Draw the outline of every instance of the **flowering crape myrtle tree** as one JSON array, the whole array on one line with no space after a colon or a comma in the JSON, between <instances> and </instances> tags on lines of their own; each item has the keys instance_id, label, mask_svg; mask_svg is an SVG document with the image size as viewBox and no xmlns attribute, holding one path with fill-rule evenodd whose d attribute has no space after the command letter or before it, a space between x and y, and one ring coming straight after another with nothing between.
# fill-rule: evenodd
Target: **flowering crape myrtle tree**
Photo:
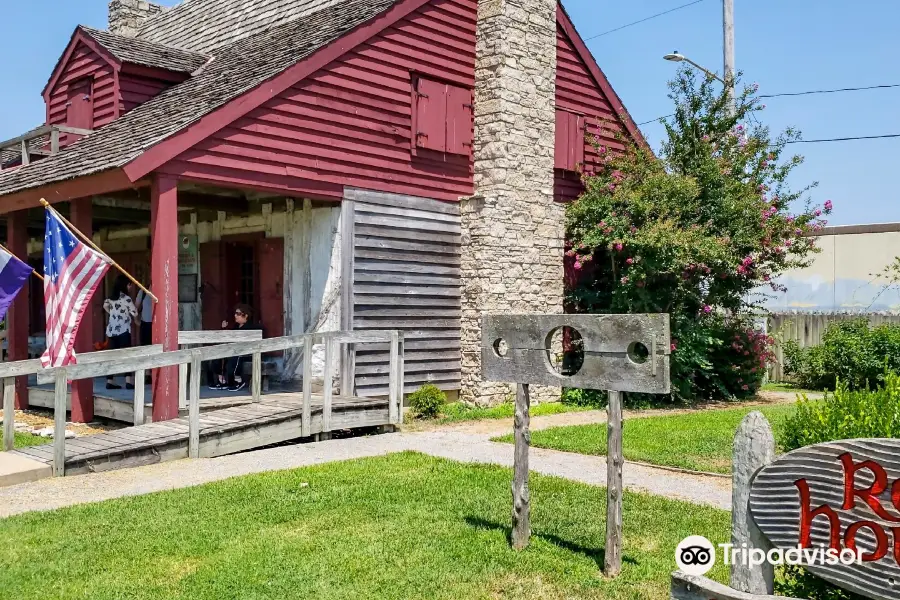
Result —
<instances>
[{"instance_id":1,"label":"flowering crape myrtle tree","mask_svg":"<svg viewBox=\"0 0 900 600\"><path fill-rule=\"evenodd\" d=\"M713 79L699 79L692 70L682 69L670 87L676 113L665 123L666 136L658 157L645 148L630 145L625 153L615 153L598 143L602 164L594 173L583 176L586 192L567 208L567 310L580 313L670 313L672 328L672 380L675 399L742 397L756 393L771 353L771 338L755 331L749 316L760 300L757 290L766 284L775 292L782 291L774 277L791 268L806 266L816 249L811 234L825 226L821 215L831 212L830 200L821 208L812 206L807 193L815 184L793 192L786 183L789 173L803 161L801 156L785 156L786 143L799 138L799 132L790 129L773 139L757 117L765 107L756 97L757 85L746 86L736 99L736 111L730 113L726 93Z\"/></svg>"}]
</instances>

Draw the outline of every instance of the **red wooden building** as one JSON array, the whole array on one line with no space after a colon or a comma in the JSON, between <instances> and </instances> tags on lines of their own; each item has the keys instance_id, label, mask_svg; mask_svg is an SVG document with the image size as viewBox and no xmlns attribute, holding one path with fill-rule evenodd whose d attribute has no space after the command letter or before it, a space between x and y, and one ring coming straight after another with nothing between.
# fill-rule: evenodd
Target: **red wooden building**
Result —
<instances>
[{"instance_id":1,"label":"red wooden building","mask_svg":"<svg viewBox=\"0 0 900 600\"><path fill-rule=\"evenodd\" d=\"M0 212L6 219L6 242L15 254L40 257L43 225L40 198L55 204L117 260L149 283L160 300L154 312L154 340L173 350L180 329L217 329L238 300L256 307L268 336L334 329L399 328L406 332L406 383L412 389L429 380L448 390L459 390L460 269L459 199L476 193L473 172L473 88L475 84L477 0L192 0L167 11L140 0L113 0L109 32L78 26L43 91L47 120L43 127L0 145ZM573 199L580 191L579 171L590 170L599 158L588 133L612 150L621 149L616 133L641 141L640 134L561 6L557 10L556 122L556 199ZM41 288L34 286L16 302L8 320L10 357L25 358L29 336L43 330ZM382 393L388 382L381 349L358 349L353 364L359 394ZM154 420L177 416L176 370L154 374ZM83 352L102 339L103 317L98 305L83 324L79 347ZM92 419L94 398L89 386L73 390L73 420ZM19 407L28 405L28 387L25 381L16 388ZM279 363L287 377L293 373L297 358L288 356ZM53 126L85 130L77 135Z\"/></svg>"}]
</instances>

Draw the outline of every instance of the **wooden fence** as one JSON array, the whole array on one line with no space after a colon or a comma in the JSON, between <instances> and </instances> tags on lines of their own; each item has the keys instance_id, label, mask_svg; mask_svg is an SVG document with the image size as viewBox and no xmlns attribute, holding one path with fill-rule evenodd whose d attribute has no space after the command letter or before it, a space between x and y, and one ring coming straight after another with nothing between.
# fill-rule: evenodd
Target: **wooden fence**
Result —
<instances>
[{"instance_id":1,"label":"wooden fence","mask_svg":"<svg viewBox=\"0 0 900 600\"><path fill-rule=\"evenodd\" d=\"M887 323L900 324L900 315L893 314L810 313L790 313L786 314L773 314L768 317L767 332L778 340L775 349L775 361L769 366L768 373L769 380L775 382L785 381L784 368L784 359L782 343L789 340L794 340L802 347L814 346L820 344L825 331L830 323L861 318L868 318L870 325L875 326Z\"/></svg>"},{"instance_id":2,"label":"wooden fence","mask_svg":"<svg viewBox=\"0 0 900 600\"><path fill-rule=\"evenodd\" d=\"M300 437L310 437L312 401L312 348L320 339L325 345L325 371L328 375L323 389L323 431L330 431L333 385L328 379L333 371L336 347L343 344L388 343L390 348L388 404L390 424L397 424L401 421L403 390L403 340L401 331L363 331L308 334L210 346L162 353L158 345L118 351L87 353L79 356L79 364L52 369L42 369L39 359L0 364L0 379L4 380L4 442L7 447L14 438L14 419L7 417L14 414L15 377L41 373L52 376L55 384L54 421L54 476L64 475L65 452L66 403L69 382L134 372L137 382L143 381L146 370L190 364L188 401L189 441L188 457L199 458L201 364L205 361L252 355L252 380L251 393L254 403L261 400L260 378L261 354L303 348L302 416ZM135 405L143 406L143 386L135 386ZM343 387L342 393L353 391Z\"/></svg>"}]
</instances>

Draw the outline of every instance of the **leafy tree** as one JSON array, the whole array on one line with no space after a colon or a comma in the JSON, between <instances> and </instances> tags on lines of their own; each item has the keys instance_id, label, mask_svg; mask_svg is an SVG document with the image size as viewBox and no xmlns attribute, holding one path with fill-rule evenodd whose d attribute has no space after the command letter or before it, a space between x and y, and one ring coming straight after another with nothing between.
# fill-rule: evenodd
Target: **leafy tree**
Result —
<instances>
[{"instance_id":1,"label":"leafy tree","mask_svg":"<svg viewBox=\"0 0 900 600\"><path fill-rule=\"evenodd\" d=\"M603 163L595 172L583 176L586 192L567 208L568 309L572 312L599 313L669 313L672 317L673 346L672 369L674 396L683 399L754 394L762 378L771 340L753 331L748 315L761 304L760 286L781 290L774 278L787 269L806 266L815 250L815 238L808 235L824 226L821 214L831 212L830 200L821 208L811 206L808 193L814 184L793 192L786 182L791 171L803 162L801 156L786 156L786 144L800 137L792 128L773 138L756 116L765 108L756 98L757 86L746 86L736 98L734 113L729 110L727 95L711 78L699 79L692 70L682 69L669 85L676 112L665 124L667 134L657 158L648 149L629 144L625 153L616 153L595 140ZM805 206L797 213L790 212L799 202Z\"/></svg>"}]
</instances>

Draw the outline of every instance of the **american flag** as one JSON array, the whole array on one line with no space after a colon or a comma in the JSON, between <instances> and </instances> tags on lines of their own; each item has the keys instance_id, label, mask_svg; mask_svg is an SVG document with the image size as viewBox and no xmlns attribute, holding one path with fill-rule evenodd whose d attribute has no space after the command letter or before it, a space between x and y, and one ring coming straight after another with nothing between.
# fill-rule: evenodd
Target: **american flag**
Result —
<instances>
[{"instance_id":1,"label":"american flag","mask_svg":"<svg viewBox=\"0 0 900 600\"><path fill-rule=\"evenodd\" d=\"M112 263L108 257L78 240L51 208L46 211L46 225L44 247L44 287L46 318L46 342L47 348L41 358L43 367L58 367L76 363L76 357L73 349L77 331L90 299Z\"/></svg>"}]
</instances>

